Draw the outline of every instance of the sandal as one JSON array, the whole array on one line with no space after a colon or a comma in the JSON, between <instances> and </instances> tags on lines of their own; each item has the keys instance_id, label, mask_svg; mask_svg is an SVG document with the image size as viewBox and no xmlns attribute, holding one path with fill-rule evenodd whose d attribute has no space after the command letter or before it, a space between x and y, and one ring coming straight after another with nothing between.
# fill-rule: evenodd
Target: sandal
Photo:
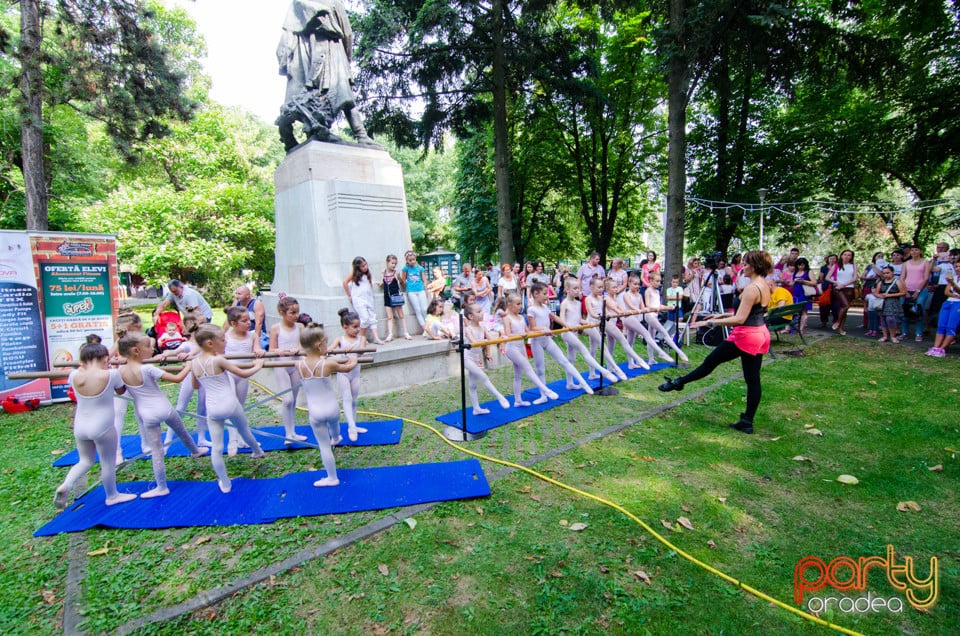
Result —
<instances>
[{"instance_id":1,"label":"sandal","mask_svg":"<svg viewBox=\"0 0 960 636\"><path fill-rule=\"evenodd\" d=\"M882 343L883 342L887 342L888 340L888 338L886 337L882 337L878 339L878 342Z\"/></svg>"},{"instance_id":2,"label":"sandal","mask_svg":"<svg viewBox=\"0 0 960 636\"><path fill-rule=\"evenodd\" d=\"M901 340L897 338L892 338L891 341L894 344L900 344Z\"/></svg>"}]
</instances>

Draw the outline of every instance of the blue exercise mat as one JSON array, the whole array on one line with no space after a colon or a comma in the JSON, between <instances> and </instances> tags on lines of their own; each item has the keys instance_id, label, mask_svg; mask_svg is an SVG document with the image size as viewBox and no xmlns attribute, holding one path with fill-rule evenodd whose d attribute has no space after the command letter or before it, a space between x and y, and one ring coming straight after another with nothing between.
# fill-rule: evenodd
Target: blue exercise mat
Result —
<instances>
[{"instance_id":1,"label":"blue exercise mat","mask_svg":"<svg viewBox=\"0 0 960 636\"><path fill-rule=\"evenodd\" d=\"M468 405L466 412L466 428L468 433L475 434L505 425L557 407L585 394L583 389L567 390L565 378L548 384L548 387L558 394L558 399L537 405L533 404L533 400L540 397L539 389L534 388L526 389L522 395L523 399L531 404L525 407L513 407L513 396L506 396L511 405L509 409L503 409L496 400L480 404L483 408L491 410L489 414L475 416L472 412L472 407ZM657 363L648 370L641 368L629 369L627 362L618 364L629 379L671 367L672 363ZM462 412L457 410L436 417L436 421L462 430ZM599 385L599 380L590 380L590 386L595 390Z\"/></svg>"},{"instance_id":2,"label":"blue exercise mat","mask_svg":"<svg viewBox=\"0 0 960 636\"><path fill-rule=\"evenodd\" d=\"M360 433L356 442L350 441L348 434L348 425L344 422L340 422L342 439L340 446L365 446L398 444L402 436L403 422L399 419L366 422L358 422L359 427L368 429L368 433ZM285 429L281 426L255 428L254 434L264 451L291 450L302 449L311 447L296 443L286 447L282 438L257 435L257 430L283 437ZM139 435L124 435L121 440L121 447L124 457L130 458L141 454L141 440ZM185 457L191 454L176 436L174 442L167 450L166 457ZM78 451L74 449L55 461L52 465L58 467L71 466L77 463L79 459ZM298 426L296 432L306 436L308 441L312 443L316 441L310 426ZM240 448L238 453L250 453L250 449ZM225 430L224 435L224 449L227 443L227 434ZM150 460L149 455L141 459Z\"/></svg>"},{"instance_id":3,"label":"blue exercise mat","mask_svg":"<svg viewBox=\"0 0 960 636\"><path fill-rule=\"evenodd\" d=\"M431 502L489 496L491 491L479 461L472 459L462 461L373 468L339 470L340 486L315 488L313 482L326 475L324 471L293 474L274 479L232 479L232 491L226 495L220 492L216 481L196 482L169 482L170 495L157 498L135 500L113 506L105 506L102 486L86 494L35 533L38 537L86 530L97 526L127 529L155 529L175 527L220 526L270 523L279 518L343 513L399 507ZM153 484L145 482L119 483L119 491L139 494L151 488Z\"/></svg>"}]
</instances>

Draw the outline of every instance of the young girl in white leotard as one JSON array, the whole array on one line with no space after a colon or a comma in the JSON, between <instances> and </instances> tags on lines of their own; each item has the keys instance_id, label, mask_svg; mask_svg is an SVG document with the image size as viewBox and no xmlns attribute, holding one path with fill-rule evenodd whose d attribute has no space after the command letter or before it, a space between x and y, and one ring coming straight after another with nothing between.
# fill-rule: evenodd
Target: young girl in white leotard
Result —
<instances>
[{"instance_id":1,"label":"young girl in white leotard","mask_svg":"<svg viewBox=\"0 0 960 636\"><path fill-rule=\"evenodd\" d=\"M612 348L609 343L603 340L598 326L585 330L589 338L591 355L596 358L602 341L604 348L604 360L608 370L622 380L627 380L626 374L616 363L612 353ZM592 278L589 284L589 294L584 300L584 307L587 313L587 319L591 322L600 323L600 318L604 301L602 294L603 282L601 278ZM594 373L589 376L592 380L597 377Z\"/></svg>"},{"instance_id":2,"label":"young girl in white leotard","mask_svg":"<svg viewBox=\"0 0 960 636\"><path fill-rule=\"evenodd\" d=\"M372 341L378 344L384 344L377 333L377 321L373 291L372 276L367 262L363 257L357 256L352 260L352 272L343 280L343 287L348 297L360 319L361 329L370 334Z\"/></svg>"},{"instance_id":3,"label":"young girl in white leotard","mask_svg":"<svg viewBox=\"0 0 960 636\"><path fill-rule=\"evenodd\" d=\"M327 476L314 482L314 487L337 486L339 482L332 447L341 441L340 428L340 409L331 373L348 373L357 367L357 357L350 356L342 360L327 359L327 338L321 326L312 323L301 331L300 341L305 356L295 364L301 376L309 414L309 422L317 441L323 465Z\"/></svg>"},{"instance_id":4,"label":"young girl in white leotard","mask_svg":"<svg viewBox=\"0 0 960 636\"><path fill-rule=\"evenodd\" d=\"M55 490L54 505L61 510L67 506L70 493L75 483L89 471L99 453L101 467L100 476L106 496L105 504L109 506L136 499L136 494L118 492L116 484L116 458L118 439L114 423L115 410L113 396L126 390L117 369L108 369L109 351L102 344L84 344L80 350L81 366L70 374L68 381L73 388L77 403L74 421L74 435L80 460L70 469L61 485Z\"/></svg>"},{"instance_id":5,"label":"young girl in white leotard","mask_svg":"<svg viewBox=\"0 0 960 636\"><path fill-rule=\"evenodd\" d=\"M143 333L143 326L141 318L135 313L119 314L115 328L115 343L110 352L111 358L119 355L116 343L128 333ZM129 401L115 396L114 401L115 412L114 425L117 435L118 445L117 443L116 461L118 465L123 463L121 443L126 415L129 405ZM135 416L138 426L138 431L141 437L141 450L144 455L150 452L143 437L142 427L139 418Z\"/></svg>"},{"instance_id":6,"label":"young girl in white leotard","mask_svg":"<svg viewBox=\"0 0 960 636\"><path fill-rule=\"evenodd\" d=\"M226 420L236 427L242 437L252 449L252 458L264 457L264 452L252 434L242 406L238 401L228 373L248 379L263 367L263 359L257 359L251 368L243 369L222 356L225 349L224 331L219 327L207 324L198 329L195 339L202 352L199 357L191 361L191 371L196 388L203 385L207 399L207 419L210 429L212 446L211 463L216 474L221 492L228 493L232 489L223 458L223 430Z\"/></svg>"},{"instance_id":7,"label":"young girl in white leotard","mask_svg":"<svg viewBox=\"0 0 960 636\"><path fill-rule=\"evenodd\" d=\"M348 436L351 441L357 441L359 433L366 433L368 429L357 426L356 417L357 403L360 390L360 369L357 365L348 372L338 372L337 380L342 402L344 415L348 425ZM335 340L331 348L336 351L362 349L368 344L361 332L359 316L354 312L342 307L338 312L340 319L343 334ZM350 356L356 357L357 353Z\"/></svg>"},{"instance_id":8,"label":"young girl in white leotard","mask_svg":"<svg viewBox=\"0 0 960 636\"><path fill-rule=\"evenodd\" d=\"M534 400L534 404L542 404L548 401L557 399L558 395L547 387L545 383L538 377L527 359L526 352L523 340L516 340L505 343L504 353L513 364L514 374L514 407L522 407L531 405L522 399L522 378L525 374L541 392L540 397ZM522 298L518 295L511 293L506 300L506 312L503 317L504 337L521 336L526 333L526 322L520 313L523 306Z\"/></svg>"},{"instance_id":9,"label":"young girl in white leotard","mask_svg":"<svg viewBox=\"0 0 960 636\"><path fill-rule=\"evenodd\" d=\"M296 356L300 350L299 336L302 325L297 321L300 314L298 300L289 296L285 296L279 300L277 307L281 322L270 326L270 351L283 356ZM274 371L278 393L293 388L281 396L281 415L286 437L285 444L289 445L296 441L303 441L307 437L296 433L295 428L296 405L301 379L294 365L289 367L277 367ZM294 357L281 357L280 360L294 361Z\"/></svg>"},{"instance_id":10,"label":"young girl in white leotard","mask_svg":"<svg viewBox=\"0 0 960 636\"><path fill-rule=\"evenodd\" d=\"M172 352L177 360L185 361L192 356L199 354L199 349L194 339L195 334L201 325L205 323L205 317L197 312L190 312L183 317L184 333L189 339ZM197 422L196 431L198 447L212 447L207 428L205 391L202 385L197 392L197 405L195 410ZM182 417L188 410L189 404L194 394L194 388L192 378L188 376L181 384L175 409ZM165 444L172 442L174 432L168 428L166 433Z\"/></svg>"},{"instance_id":11,"label":"young girl in white leotard","mask_svg":"<svg viewBox=\"0 0 960 636\"><path fill-rule=\"evenodd\" d=\"M258 335L250 330L250 315L246 308L234 306L226 309L227 323L230 328L225 333L225 355L242 354L254 357L262 357L264 353ZM232 376L237 399L241 405L245 405L249 389L249 379L237 376ZM228 456L235 456L239 448L247 448L248 446L240 437L235 428L228 428Z\"/></svg>"},{"instance_id":12,"label":"young girl in white leotard","mask_svg":"<svg viewBox=\"0 0 960 636\"><path fill-rule=\"evenodd\" d=\"M481 368L485 360L493 359L482 347L467 349L464 356L464 366L469 376L469 393L473 409L473 415L482 415L489 414L490 410L480 407L477 390L478 383L482 383L485 387L498 401L502 408L508 409L510 405L508 400L499 392ZM480 342L489 338L489 334L482 324L485 313L483 307L476 303L469 303L463 310L467 321L464 327L464 335L467 342L471 343Z\"/></svg>"},{"instance_id":13,"label":"young girl in white leotard","mask_svg":"<svg viewBox=\"0 0 960 636\"><path fill-rule=\"evenodd\" d=\"M688 357L679 347L666 329L659 321L659 312L667 307L661 306L661 290L662 278L660 272L652 272L649 277L650 285L645 292L647 309L652 310L645 317L649 330L653 333L659 333L662 337L663 341L669 345L677 354L679 359L683 362L689 362ZM670 357L666 356L666 361L672 361Z\"/></svg>"},{"instance_id":14,"label":"young girl in white leotard","mask_svg":"<svg viewBox=\"0 0 960 636\"><path fill-rule=\"evenodd\" d=\"M577 354L581 356L587 364L591 371L590 377L597 377L597 373L602 374L605 379L612 384L617 382L619 378L608 370L602 367L583 344L577 332L563 332L561 337L566 346L566 356L571 365L575 365ZM564 301L561 302L560 314L564 327L576 327L582 325L582 307L580 297L580 283L577 277L567 277L565 285ZM574 378L568 375L566 389L575 389Z\"/></svg>"},{"instance_id":15,"label":"young girl in white leotard","mask_svg":"<svg viewBox=\"0 0 960 636\"><path fill-rule=\"evenodd\" d=\"M629 312L614 298L617 285L615 280L607 278L602 285L607 294L602 296L602 302L606 303L606 313L607 319L605 331L609 338L614 342L621 345L628 357L628 362L633 361L629 368L640 368L649 369L649 365L633 348L617 325L617 320ZM591 318L598 319L601 314L591 314ZM611 351L615 347L611 346Z\"/></svg>"},{"instance_id":16,"label":"young girl in white leotard","mask_svg":"<svg viewBox=\"0 0 960 636\"><path fill-rule=\"evenodd\" d=\"M536 373L541 380L546 382L545 373L545 353L549 354L564 368L568 382L572 379L577 386L589 394L593 394L593 390L576 368L563 354L550 335L545 335L530 339L531 346L534 357ZM554 321L562 327L566 326L562 319L552 313L545 304L548 297L547 285L539 281L534 281L530 287L530 302L528 306L527 314L530 333L539 332L548 332Z\"/></svg>"},{"instance_id":17,"label":"young girl in white leotard","mask_svg":"<svg viewBox=\"0 0 960 636\"><path fill-rule=\"evenodd\" d=\"M648 364L655 364L654 355L658 355L666 361L672 361L671 357L658 345L652 335L643 324L640 315L623 316L621 320L627 332L626 337L627 341L632 347L636 336L639 335L647 343ZM627 288L620 296L620 301L625 310L629 313L636 312L646 312L650 311L645 305L640 290L641 279L636 275L628 277ZM635 363L631 359L627 365L634 369Z\"/></svg>"},{"instance_id":18,"label":"young girl in white leotard","mask_svg":"<svg viewBox=\"0 0 960 636\"><path fill-rule=\"evenodd\" d=\"M159 381L180 383L190 373L187 365L176 375L165 372L154 366L142 364L142 360L152 357L153 347L147 335L131 332L118 341L118 350L128 361L119 371L128 393L133 397L136 412L142 425L143 433L151 453L152 465L156 486L140 495L144 499L168 495L162 436L162 427L164 423L175 432L190 452L192 457L197 458L207 453L208 449L198 447L188 433L181 419L159 386Z\"/></svg>"}]
</instances>

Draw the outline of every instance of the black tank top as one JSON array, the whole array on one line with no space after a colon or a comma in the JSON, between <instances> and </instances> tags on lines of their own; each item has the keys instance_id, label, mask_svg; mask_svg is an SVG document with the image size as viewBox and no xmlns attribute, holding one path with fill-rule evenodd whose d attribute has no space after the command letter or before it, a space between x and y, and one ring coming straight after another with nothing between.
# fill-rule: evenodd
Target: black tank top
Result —
<instances>
[{"instance_id":1,"label":"black tank top","mask_svg":"<svg viewBox=\"0 0 960 636\"><path fill-rule=\"evenodd\" d=\"M761 326L765 324L765 320L764 317L767 311L767 306L762 306L758 304L754 304L751 308L750 312L743 324L743 326ZM758 292L761 291L758 285ZM762 292L760 298L762 301Z\"/></svg>"}]
</instances>

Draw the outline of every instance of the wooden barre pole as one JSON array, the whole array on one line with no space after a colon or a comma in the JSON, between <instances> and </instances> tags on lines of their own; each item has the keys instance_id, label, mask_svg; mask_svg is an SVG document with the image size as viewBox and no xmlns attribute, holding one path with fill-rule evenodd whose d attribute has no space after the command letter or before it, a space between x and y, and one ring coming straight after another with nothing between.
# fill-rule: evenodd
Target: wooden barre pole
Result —
<instances>
[{"instance_id":1,"label":"wooden barre pole","mask_svg":"<svg viewBox=\"0 0 960 636\"><path fill-rule=\"evenodd\" d=\"M526 339L541 337L549 337L566 332L582 331L583 330L598 327L600 323L591 323L572 327L562 328L545 332L528 332L522 335L506 337L507 338L493 339L469 343L471 348L481 347Z\"/></svg>"},{"instance_id":2,"label":"wooden barre pole","mask_svg":"<svg viewBox=\"0 0 960 636\"><path fill-rule=\"evenodd\" d=\"M32 372L18 372L7 374L7 378L13 380L45 378L55 379L68 377L71 371L66 369L61 370ZM277 368L294 366L297 362L293 360L265 360L262 368ZM164 371L174 374L178 373L183 369L183 365L177 366L162 367ZM373 356L361 356L357 359L359 364L370 364L374 362ZM237 364L238 367L245 369L251 368L255 362Z\"/></svg>"},{"instance_id":3,"label":"wooden barre pole","mask_svg":"<svg viewBox=\"0 0 960 636\"><path fill-rule=\"evenodd\" d=\"M71 372L70 370L59 370L36 372L23 372L9 373L6 377L13 380L24 379L51 378L51 379L64 378L68 377ZM171 367L164 367L164 371L175 374L181 371L184 367L180 366L173 366Z\"/></svg>"},{"instance_id":4,"label":"wooden barre pole","mask_svg":"<svg viewBox=\"0 0 960 636\"><path fill-rule=\"evenodd\" d=\"M166 354L144 359L141 363L148 364L152 363L181 362L176 355ZM334 355L352 353L374 353L378 349L371 347L366 347L347 351L345 350L328 351L326 355ZM236 354L227 354L222 357L232 360L246 360L256 358L256 355L252 353L240 353ZM275 352L265 352L260 358L268 358L301 356L306 355L301 351L295 354L291 354ZM60 368L77 368L82 364L78 361L68 361L66 362L57 362L52 366ZM112 360L109 364L116 365L121 365L126 364L126 360L120 359L118 360ZM186 358L187 361L197 356L199 352L191 352L191 355Z\"/></svg>"}]
</instances>

